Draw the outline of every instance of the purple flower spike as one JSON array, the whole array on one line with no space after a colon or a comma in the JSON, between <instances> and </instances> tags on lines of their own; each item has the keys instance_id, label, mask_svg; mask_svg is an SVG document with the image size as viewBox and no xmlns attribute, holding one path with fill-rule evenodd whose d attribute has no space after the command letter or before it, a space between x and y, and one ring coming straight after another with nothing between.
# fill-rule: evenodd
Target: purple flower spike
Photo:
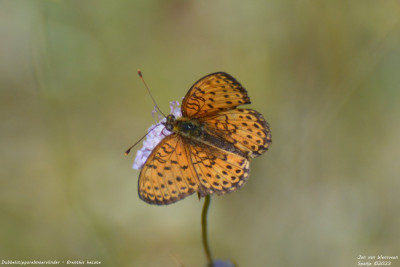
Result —
<instances>
[{"instance_id":1,"label":"purple flower spike","mask_svg":"<svg viewBox=\"0 0 400 267\"><path fill-rule=\"evenodd\" d=\"M162 118L159 122L151 126L148 130L148 135L143 143L143 147L139 150L137 152L133 165L133 169L140 170L144 165L147 159L150 155L153 150L164 137L169 135L173 132L168 131L162 123L166 122L166 118ZM182 117L181 109L178 101L171 101L170 104L171 113L176 117Z\"/></svg>"}]
</instances>

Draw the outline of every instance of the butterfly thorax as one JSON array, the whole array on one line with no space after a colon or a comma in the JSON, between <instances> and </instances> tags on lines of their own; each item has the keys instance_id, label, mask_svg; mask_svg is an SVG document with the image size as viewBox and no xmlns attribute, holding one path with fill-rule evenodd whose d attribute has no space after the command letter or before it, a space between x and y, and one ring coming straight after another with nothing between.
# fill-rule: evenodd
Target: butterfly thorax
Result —
<instances>
[{"instance_id":1,"label":"butterfly thorax","mask_svg":"<svg viewBox=\"0 0 400 267\"><path fill-rule=\"evenodd\" d=\"M200 138L204 133L204 124L199 121L200 120L195 119L191 119L183 117L175 118L175 116L171 114L167 116L167 121L165 124L166 129L170 131L172 131L181 135L182 136L193 138Z\"/></svg>"}]
</instances>

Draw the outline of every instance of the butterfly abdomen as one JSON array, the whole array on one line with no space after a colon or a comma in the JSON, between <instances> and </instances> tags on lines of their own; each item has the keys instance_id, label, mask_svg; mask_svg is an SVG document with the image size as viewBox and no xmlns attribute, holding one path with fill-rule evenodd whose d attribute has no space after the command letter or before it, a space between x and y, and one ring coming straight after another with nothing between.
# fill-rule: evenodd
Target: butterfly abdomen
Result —
<instances>
[{"instance_id":1,"label":"butterfly abdomen","mask_svg":"<svg viewBox=\"0 0 400 267\"><path fill-rule=\"evenodd\" d=\"M206 123L196 119L180 118L175 121L175 123L173 131L184 137L188 142L192 143L209 145L209 146L225 150L241 156L247 158L247 155L233 145L222 138L214 134L205 124Z\"/></svg>"}]
</instances>

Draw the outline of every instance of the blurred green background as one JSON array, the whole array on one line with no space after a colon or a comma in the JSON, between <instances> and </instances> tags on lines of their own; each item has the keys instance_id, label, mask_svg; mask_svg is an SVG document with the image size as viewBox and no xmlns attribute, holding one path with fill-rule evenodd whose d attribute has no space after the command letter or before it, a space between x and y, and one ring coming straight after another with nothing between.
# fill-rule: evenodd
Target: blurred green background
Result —
<instances>
[{"instance_id":1,"label":"blurred green background","mask_svg":"<svg viewBox=\"0 0 400 267\"><path fill-rule=\"evenodd\" d=\"M273 140L270 150L252 162L250 179L244 188L233 194L213 198L209 218L211 248L215 258L232 260L242 266L357 266L357 255L400 255L400 141L400 2L392 0L378 1L226 1L153 0L117 1L94 0L44 1L4 1L0 1L0 117L1 121L0 218L0 260L99 260L105 266L206 266L202 248L200 218L202 204L195 195L170 206L158 207L143 203L137 196L138 171L131 169L135 152L125 158L122 152L143 135L154 121L151 114L153 104L135 71L140 68L162 110L169 112L169 101L180 100L197 79L211 72L225 71L237 78L248 91L253 103L250 107L260 111L271 125ZM391 266L400 266L399 259Z\"/></svg>"}]
</instances>

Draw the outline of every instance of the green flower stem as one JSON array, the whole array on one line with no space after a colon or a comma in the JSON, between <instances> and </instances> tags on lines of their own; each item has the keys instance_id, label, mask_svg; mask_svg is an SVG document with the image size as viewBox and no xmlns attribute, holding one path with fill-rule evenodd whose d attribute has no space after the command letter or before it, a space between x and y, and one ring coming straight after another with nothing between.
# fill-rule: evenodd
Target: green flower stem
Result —
<instances>
[{"instance_id":1,"label":"green flower stem","mask_svg":"<svg viewBox=\"0 0 400 267\"><path fill-rule=\"evenodd\" d=\"M203 245L207 259L208 263L208 266L213 266L213 262L209 245L208 241L208 237L207 230L208 230L207 225L207 217L208 211L210 204L211 198L208 194L206 197L205 195L205 199L202 211L201 221L202 227L202 239Z\"/></svg>"}]
</instances>

